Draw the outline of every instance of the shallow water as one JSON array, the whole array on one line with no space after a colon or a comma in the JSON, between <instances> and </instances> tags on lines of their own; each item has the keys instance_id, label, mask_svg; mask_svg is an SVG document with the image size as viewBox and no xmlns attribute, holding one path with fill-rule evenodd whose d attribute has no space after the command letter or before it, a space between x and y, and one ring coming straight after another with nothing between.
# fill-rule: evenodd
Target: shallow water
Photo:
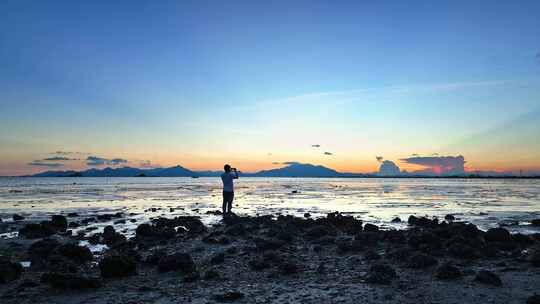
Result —
<instances>
[{"instance_id":1,"label":"shallow water","mask_svg":"<svg viewBox=\"0 0 540 304\"><path fill-rule=\"evenodd\" d=\"M242 178L235 183L235 212L239 214L292 214L301 216L308 211L314 217L334 211L350 213L366 221L381 225L402 228L406 224L391 224L390 220L396 217L406 220L410 214L443 217L447 214L454 214L458 219L471 222L485 229L503 224L510 224L509 229L526 233L540 232L538 228L528 225L531 219L540 218L540 180L496 179L433 179L297 178ZM221 182L219 178L6 178L0 178L0 218L8 222L14 212L30 219L38 219L60 213L77 212L82 215L123 211L140 222L152 217L199 214L207 224L218 220L218 216L206 215L207 211L221 209ZM136 224L127 222L124 226L125 231L131 231ZM150 213L148 208L162 208Z\"/></svg>"}]
</instances>

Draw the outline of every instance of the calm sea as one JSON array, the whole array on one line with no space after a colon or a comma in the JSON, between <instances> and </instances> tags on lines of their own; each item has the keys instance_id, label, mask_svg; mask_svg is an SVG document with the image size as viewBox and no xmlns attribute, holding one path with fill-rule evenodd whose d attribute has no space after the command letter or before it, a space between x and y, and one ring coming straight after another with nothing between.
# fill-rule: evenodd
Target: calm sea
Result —
<instances>
[{"instance_id":1,"label":"calm sea","mask_svg":"<svg viewBox=\"0 0 540 304\"><path fill-rule=\"evenodd\" d=\"M391 219L398 217L406 221L408 215L424 215L442 217L451 213L460 219L474 223L485 229L503 224L509 225L509 229L527 233L540 231L528 224L531 219L540 217L540 180L496 179L395 179L275 178L240 178L235 185L235 212L241 214L286 214L303 215L308 212L314 217L335 211L352 214L366 221L385 226L404 227L406 224L390 224ZM190 214L200 215L207 222L217 221L218 217L206 214L207 211L221 209L221 182L218 178L5 178L0 178L0 217L8 222L14 212L32 219L39 219L57 213L77 212L84 215L107 212L124 212L142 220L157 216L170 216ZM152 208L158 208L153 212L148 210Z\"/></svg>"}]
</instances>

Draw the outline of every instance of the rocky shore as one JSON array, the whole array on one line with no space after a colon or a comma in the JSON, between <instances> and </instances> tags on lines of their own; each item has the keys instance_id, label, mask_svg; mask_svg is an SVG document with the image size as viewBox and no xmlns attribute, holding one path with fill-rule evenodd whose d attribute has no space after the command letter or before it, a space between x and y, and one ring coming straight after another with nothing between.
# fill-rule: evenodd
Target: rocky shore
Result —
<instances>
[{"instance_id":1,"label":"rocky shore","mask_svg":"<svg viewBox=\"0 0 540 304\"><path fill-rule=\"evenodd\" d=\"M19 222L18 237L0 239L0 303L217 303L221 302L252 303L518 303L536 304L540 301L540 266L540 235L510 234L504 227L481 231L474 225L457 221L450 215L443 220L410 216L406 230L387 230L372 224L366 224L352 216L332 212L325 217L312 219L308 213L302 218L290 216L261 216L255 217L227 216L213 226L205 226L198 217L157 218L137 226L134 237L127 237L112 224L97 232L87 226L95 221L126 222L126 215L118 213L91 219L82 217L77 214L55 215L48 220L37 223L26 223L23 218L13 217L14 222Z\"/></svg>"}]
</instances>

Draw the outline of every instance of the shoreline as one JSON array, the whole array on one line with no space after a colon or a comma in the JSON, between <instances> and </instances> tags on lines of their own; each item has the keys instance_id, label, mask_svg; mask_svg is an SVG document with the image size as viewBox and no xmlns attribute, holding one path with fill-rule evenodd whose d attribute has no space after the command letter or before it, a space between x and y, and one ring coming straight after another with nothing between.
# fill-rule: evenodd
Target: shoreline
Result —
<instances>
[{"instance_id":1,"label":"shoreline","mask_svg":"<svg viewBox=\"0 0 540 304\"><path fill-rule=\"evenodd\" d=\"M307 213L304 218L291 216L230 216L208 227L197 216L180 216L173 218L156 218L146 223L138 223L134 236L127 238L117 231L114 224L105 227L103 231L81 229L85 233L69 234L71 223L85 221L74 214L67 217L57 215L40 223L26 223L19 237L0 240L2 280L9 282L0 285L1 303L75 303L148 303L212 303L216 302L263 303L303 302L308 303L355 303L361 300L370 303L419 303L430 302L445 303L466 302L523 303L534 296L535 286L540 286L540 234L510 234L504 227L481 231L475 225L453 221L450 216L446 221L410 216L406 230L382 230L377 226L340 213L331 213L324 217L313 219ZM103 216L95 221L129 222L128 214L117 213ZM81 245L87 243L102 249L94 252ZM20 262L32 262L21 270ZM6 269L11 269L12 277L7 279Z\"/></svg>"}]
</instances>

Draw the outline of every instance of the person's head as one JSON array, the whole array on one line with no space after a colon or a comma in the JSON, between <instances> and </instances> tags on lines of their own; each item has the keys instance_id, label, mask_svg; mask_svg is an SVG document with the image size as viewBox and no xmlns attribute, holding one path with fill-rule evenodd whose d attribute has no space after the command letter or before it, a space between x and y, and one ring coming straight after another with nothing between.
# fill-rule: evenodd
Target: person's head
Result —
<instances>
[{"instance_id":1,"label":"person's head","mask_svg":"<svg viewBox=\"0 0 540 304\"><path fill-rule=\"evenodd\" d=\"M229 164L225 164L227 165L224 165L224 171L228 173L229 172L231 171L231 166Z\"/></svg>"}]
</instances>

